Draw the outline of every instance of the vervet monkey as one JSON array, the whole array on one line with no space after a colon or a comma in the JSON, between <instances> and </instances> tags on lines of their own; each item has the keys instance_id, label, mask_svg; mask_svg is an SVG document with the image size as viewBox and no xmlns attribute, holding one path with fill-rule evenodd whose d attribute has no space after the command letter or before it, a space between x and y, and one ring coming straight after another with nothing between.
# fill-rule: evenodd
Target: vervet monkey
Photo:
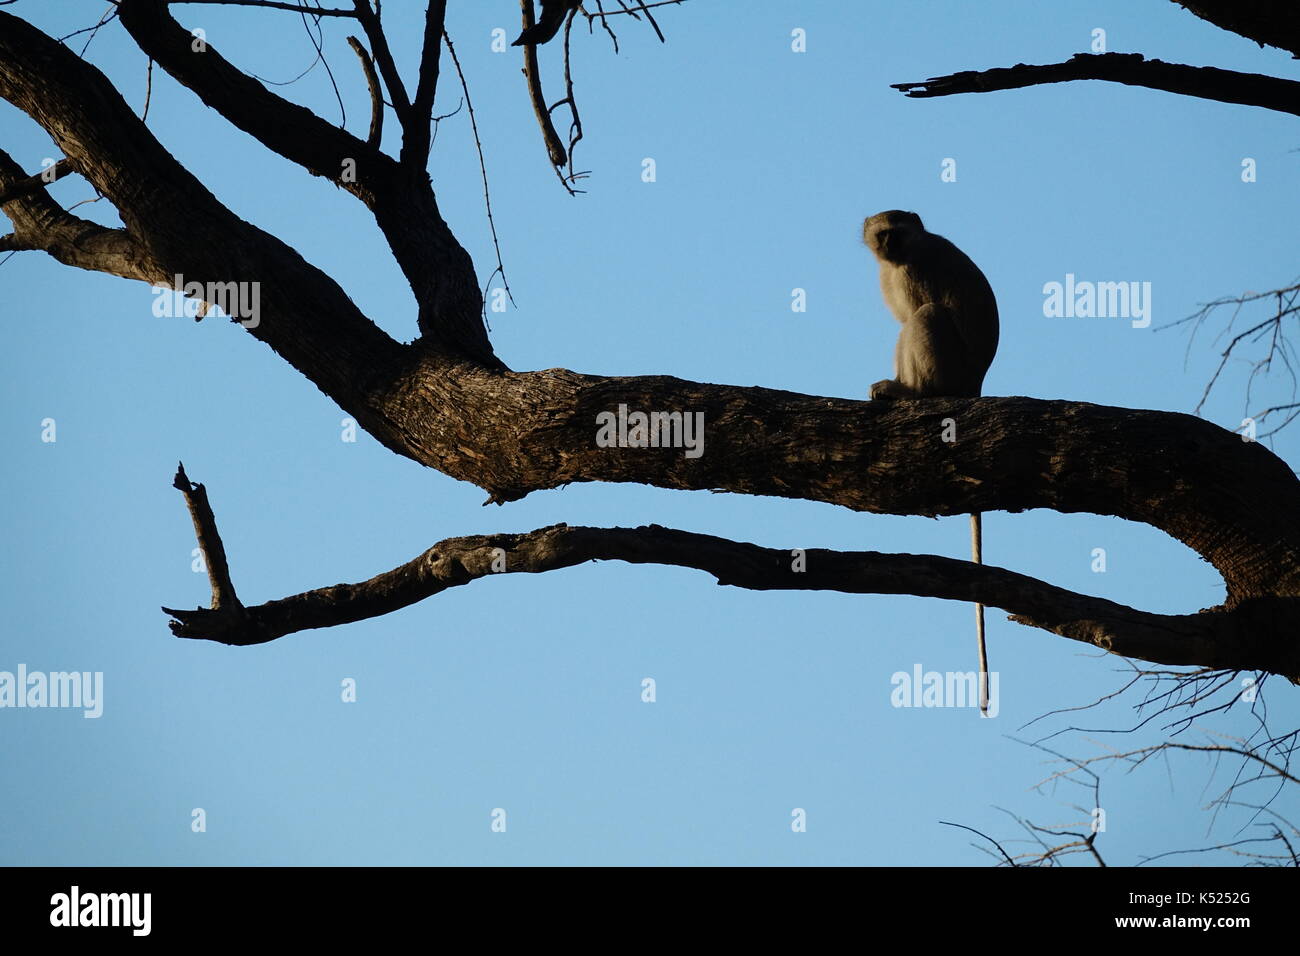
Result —
<instances>
[{"instance_id":1,"label":"vervet monkey","mask_svg":"<svg viewBox=\"0 0 1300 956\"><path fill-rule=\"evenodd\" d=\"M999 325L995 296L985 276L969 257L948 240L926 230L919 216L912 212L891 209L868 217L863 224L863 239L880 264L880 284L885 302L901 325L895 351L894 378L871 385L870 399L882 400L940 397L977 397L998 345ZM979 696L981 713L988 715L988 673L983 604L976 605L980 682ZM980 513L971 513L972 556L975 563L982 563L982 533Z\"/></svg>"}]
</instances>

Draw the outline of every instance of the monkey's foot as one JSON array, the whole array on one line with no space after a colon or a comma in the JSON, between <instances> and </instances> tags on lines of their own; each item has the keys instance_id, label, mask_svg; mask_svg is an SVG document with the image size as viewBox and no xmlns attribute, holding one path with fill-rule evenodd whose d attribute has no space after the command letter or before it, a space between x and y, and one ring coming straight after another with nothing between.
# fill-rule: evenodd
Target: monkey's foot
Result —
<instances>
[{"instance_id":1,"label":"monkey's foot","mask_svg":"<svg viewBox=\"0 0 1300 956\"><path fill-rule=\"evenodd\" d=\"M900 390L899 382L892 380L883 380L871 385L869 392L869 396L871 400L891 400L897 398L906 397Z\"/></svg>"}]
</instances>

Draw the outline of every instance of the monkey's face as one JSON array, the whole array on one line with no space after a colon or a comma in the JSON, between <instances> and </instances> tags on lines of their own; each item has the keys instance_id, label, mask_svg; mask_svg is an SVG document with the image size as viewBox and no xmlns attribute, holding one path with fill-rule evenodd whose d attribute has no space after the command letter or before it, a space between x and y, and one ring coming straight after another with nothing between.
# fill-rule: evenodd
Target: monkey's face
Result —
<instances>
[{"instance_id":1,"label":"monkey's face","mask_svg":"<svg viewBox=\"0 0 1300 956\"><path fill-rule=\"evenodd\" d=\"M914 236L925 231L919 216L912 212L897 210L890 210L872 215L864 221L863 232L864 242L877 258L883 261L898 262L903 260L909 240Z\"/></svg>"}]
</instances>

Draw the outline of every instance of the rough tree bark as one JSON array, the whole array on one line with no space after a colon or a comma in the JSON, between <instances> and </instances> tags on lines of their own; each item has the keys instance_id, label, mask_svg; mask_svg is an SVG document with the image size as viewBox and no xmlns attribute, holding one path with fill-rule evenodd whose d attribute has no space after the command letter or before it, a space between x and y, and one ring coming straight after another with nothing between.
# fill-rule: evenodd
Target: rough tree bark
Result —
<instances>
[{"instance_id":1,"label":"rough tree bark","mask_svg":"<svg viewBox=\"0 0 1300 956\"><path fill-rule=\"evenodd\" d=\"M1220 571L1228 592L1223 606L1184 615L1157 615L1057 588L1016 572L930 556L808 551L806 573L789 571L789 552L662 528L547 528L524 534L452 539L365 583L330 587L245 609L226 576L214 608L171 612L177 635L243 645L381 614L490 572L493 555L505 554L506 571L540 572L598 558L699 568L734 586L929 595L1005 608L1022 623L1132 657L1162 663L1267 671L1300 680L1300 484L1288 466L1261 445L1189 415L1013 397L876 403L685 381L667 376L609 377L556 369L514 372L495 357L481 317L481 292L471 259L440 216L427 164L445 4L429 3L416 93L404 89L376 16L364 0L340 14L357 18L403 134L400 155L395 157L264 88L174 21L164 0L120 0L119 19L141 50L221 116L278 154L350 192L371 211L418 302L417 338L395 342L358 309L341 287L282 241L234 215L168 153L99 71L32 26L0 11L0 94L42 126L65 154L69 167L116 205L126 228L110 230L66 213L9 157L0 152L0 201L14 228L0 249L43 250L65 264L154 283L254 281L260 284L261 321L248 329L394 452L483 488L497 504L570 482L605 481L810 499L876 513L936 515L1043 508L1117 516L1152 525L1185 543ZM689 459L677 448L598 448L596 416L619 407L704 414L705 453ZM219 537L209 509L195 527L206 552L218 553ZM195 504L202 492L179 472L176 483ZM945 418L957 421L959 442L941 441Z\"/></svg>"}]
</instances>

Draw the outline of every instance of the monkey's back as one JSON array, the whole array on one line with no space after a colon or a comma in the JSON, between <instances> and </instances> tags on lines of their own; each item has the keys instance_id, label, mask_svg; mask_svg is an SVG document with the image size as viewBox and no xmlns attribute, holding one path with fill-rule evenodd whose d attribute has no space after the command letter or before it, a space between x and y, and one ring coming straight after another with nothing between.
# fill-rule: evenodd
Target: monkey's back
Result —
<instances>
[{"instance_id":1,"label":"monkey's back","mask_svg":"<svg viewBox=\"0 0 1300 956\"><path fill-rule=\"evenodd\" d=\"M975 358L987 367L992 362L999 339L999 319L996 299L991 286L983 272L960 248L942 236L927 231L914 237L912 246L894 269L881 269L882 294L888 306L901 321L929 302L944 307L951 316L957 331Z\"/></svg>"}]
</instances>

